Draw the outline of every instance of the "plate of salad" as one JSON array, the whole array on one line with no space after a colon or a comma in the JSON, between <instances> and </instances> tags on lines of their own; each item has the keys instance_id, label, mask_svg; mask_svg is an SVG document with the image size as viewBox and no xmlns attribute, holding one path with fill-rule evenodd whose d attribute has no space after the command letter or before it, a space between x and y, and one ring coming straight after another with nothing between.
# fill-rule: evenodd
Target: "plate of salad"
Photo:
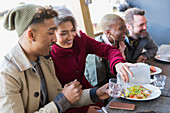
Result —
<instances>
[{"instance_id":1,"label":"plate of salad","mask_svg":"<svg viewBox=\"0 0 170 113\"><path fill-rule=\"evenodd\" d=\"M121 98L124 98L130 100L142 101L151 100L157 98L161 95L161 90L158 88L150 84L145 84L147 85L128 85L124 86L126 85L123 86L125 90L123 91L125 92L122 92Z\"/></svg>"}]
</instances>

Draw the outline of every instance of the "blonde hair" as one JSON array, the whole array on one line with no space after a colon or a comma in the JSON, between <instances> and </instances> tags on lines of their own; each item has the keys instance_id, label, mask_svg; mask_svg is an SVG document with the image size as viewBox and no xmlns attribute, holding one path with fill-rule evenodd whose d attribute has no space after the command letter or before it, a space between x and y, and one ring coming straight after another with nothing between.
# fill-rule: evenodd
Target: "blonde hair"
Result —
<instances>
[{"instance_id":1,"label":"blonde hair","mask_svg":"<svg viewBox=\"0 0 170 113\"><path fill-rule=\"evenodd\" d=\"M104 33L106 30L110 30L111 28L117 21L122 20L123 20L121 17L115 14L105 14L107 15L103 16L100 22L101 28Z\"/></svg>"}]
</instances>

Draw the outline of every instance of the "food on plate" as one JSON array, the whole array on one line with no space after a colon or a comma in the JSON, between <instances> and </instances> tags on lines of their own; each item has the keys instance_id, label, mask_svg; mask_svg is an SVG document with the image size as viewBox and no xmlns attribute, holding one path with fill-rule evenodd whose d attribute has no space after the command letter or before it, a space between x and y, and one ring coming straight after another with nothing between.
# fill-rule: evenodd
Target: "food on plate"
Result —
<instances>
[{"instance_id":1,"label":"food on plate","mask_svg":"<svg viewBox=\"0 0 170 113\"><path fill-rule=\"evenodd\" d=\"M154 66L150 66L150 69L151 73L156 72L156 68Z\"/></svg>"},{"instance_id":2,"label":"food on plate","mask_svg":"<svg viewBox=\"0 0 170 113\"><path fill-rule=\"evenodd\" d=\"M156 55L155 58L160 59L161 56L160 55Z\"/></svg>"},{"instance_id":3,"label":"food on plate","mask_svg":"<svg viewBox=\"0 0 170 113\"><path fill-rule=\"evenodd\" d=\"M160 54L162 55L157 55L154 57L158 60L168 62L170 61L170 54Z\"/></svg>"},{"instance_id":4,"label":"food on plate","mask_svg":"<svg viewBox=\"0 0 170 113\"><path fill-rule=\"evenodd\" d=\"M138 99L145 99L149 96L151 96L149 95L153 92L150 90L145 88L141 85L137 86L135 85L130 87L126 89L125 90L125 95L127 98ZM124 96L123 93L122 96Z\"/></svg>"}]
</instances>

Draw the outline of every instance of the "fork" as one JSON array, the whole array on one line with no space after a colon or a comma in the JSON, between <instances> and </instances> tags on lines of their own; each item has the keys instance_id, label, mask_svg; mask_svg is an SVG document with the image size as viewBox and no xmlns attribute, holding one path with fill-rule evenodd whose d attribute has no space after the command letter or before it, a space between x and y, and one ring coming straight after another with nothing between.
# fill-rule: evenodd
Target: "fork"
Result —
<instances>
[{"instance_id":1,"label":"fork","mask_svg":"<svg viewBox=\"0 0 170 113\"><path fill-rule=\"evenodd\" d=\"M124 87L123 89L122 87L122 93L124 96L124 98L126 98L125 91Z\"/></svg>"}]
</instances>

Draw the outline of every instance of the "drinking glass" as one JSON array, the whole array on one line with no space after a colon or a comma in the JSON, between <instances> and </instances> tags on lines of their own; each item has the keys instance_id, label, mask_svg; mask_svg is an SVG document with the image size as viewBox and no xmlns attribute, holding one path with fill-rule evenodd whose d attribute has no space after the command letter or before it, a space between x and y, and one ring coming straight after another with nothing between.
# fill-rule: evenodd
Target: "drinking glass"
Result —
<instances>
[{"instance_id":1,"label":"drinking glass","mask_svg":"<svg viewBox=\"0 0 170 113\"><path fill-rule=\"evenodd\" d=\"M155 86L161 89L164 89L164 86L166 82L166 76L164 75L154 75L154 86Z\"/></svg>"},{"instance_id":2,"label":"drinking glass","mask_svg":"<svg viewBox=\"0 0 170 113\"><path fill-rule=\"evenodd\" d=\"M110 79L109 80L109 85L110 93L109 94L110 96L115 98L120 97L122 89L122 85L118 83L117 82L116 78L112 78Z\"/></svg>"}]
</instances>

